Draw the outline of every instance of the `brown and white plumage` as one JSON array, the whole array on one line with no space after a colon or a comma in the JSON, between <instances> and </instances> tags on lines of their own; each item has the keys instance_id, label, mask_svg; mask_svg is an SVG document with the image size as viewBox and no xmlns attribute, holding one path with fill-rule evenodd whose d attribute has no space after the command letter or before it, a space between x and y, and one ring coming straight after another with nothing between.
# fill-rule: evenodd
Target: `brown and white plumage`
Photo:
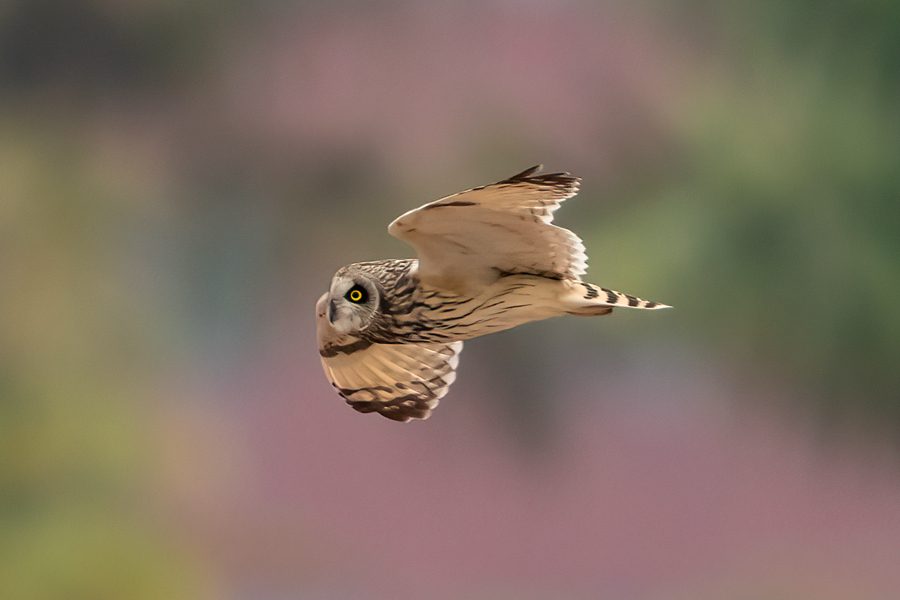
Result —
<instances>
[{"instance_id":1,"label":"brown and white plumage","mask_svg":"<svg viewBox=\"0 0 900 600\"><path fill-rule=\"evenodd\" d=\"M389 224L389 233L413 246L419 258L419 273L424 283L468 289L491 281L498 271L549 274L560 277L577 278L585 272L587 259L582 241L573 232L552 224L553 214L563 201L575 195L581 180L566 173L538 175L538 166L497 183L472 189L449 196L408 212Z\"/></svg>"},{"instance_id":2,"label":"brown and white plumage","mask_svg":"<svg viewBox=\"0 0 900 600\"><path fill-rule=\"evenodd\" d=\"M327 378L352 407L362 412L376 412L398 421L427 418L454 379L462 341L529 322L565 314L606 315L615 307L654 309L666 306L584 282L580 278L587 268L583 242L573 232L552 224L553 213L563 200L576 195L581 180L566 173L538 174L540 167L534 167L507 179L448 196L402 215L389 226L389 232L414 247L419 258L350 264L336 272L330 289L317 303L317 325L321 358Z\"/></svg>"},{"instance_id":3,"label":"brown and white plumage","mask_svg":"<svg viewBox=\"0 0 900 600\"><path fill-rule=\"evenodd\" d=\"M459 353L462 349L463 341L449 343L399 344L362 343L350 348L334 345L326 345L321 355L323 367L327 377L339 394L344 397L349 405L361 412L378 412L391 420L406 421L412 418L425 419L437 405L455 379Z\"/></svg>"}]
</instances>

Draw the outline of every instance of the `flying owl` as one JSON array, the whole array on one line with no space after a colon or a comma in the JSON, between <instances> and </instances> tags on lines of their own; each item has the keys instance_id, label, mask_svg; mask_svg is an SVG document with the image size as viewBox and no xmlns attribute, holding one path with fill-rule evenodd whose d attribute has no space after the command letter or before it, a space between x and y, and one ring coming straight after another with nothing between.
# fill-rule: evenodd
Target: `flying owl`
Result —
<instances>
[{"instance_id":1,"label":"flying owl","mask_svg":"<svg viewBox=\"0 0 900 600\"><path fill-rule=\"evenodd\" d=\"M419 259L393 259L351 264L338 270L316 307L319 351L326 377L350 406L363 413L376 412L397 422L428 418L454 380L463 341L535 321L563 315L596 316L609 314L616 307L659 310L668 306L581 281L587 261L582 241L573 232L552 224L553 214L562 202L578 193L580 179L567 173L540 174L540 165L498 182L454 194L403 214L389 225L389 233L413 246Z\"/></svg>"}]
</instances>

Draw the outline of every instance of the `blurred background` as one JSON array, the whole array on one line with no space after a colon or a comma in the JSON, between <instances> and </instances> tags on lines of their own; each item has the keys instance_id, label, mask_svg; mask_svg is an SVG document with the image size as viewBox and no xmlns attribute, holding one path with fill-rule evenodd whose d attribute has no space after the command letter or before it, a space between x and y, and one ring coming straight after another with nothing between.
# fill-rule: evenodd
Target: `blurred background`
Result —
<instances>
[{"instance_id":1,"label":"blurred background","mask_svg":"<svg viewBox=\"0 0 900 600\"><path fill-rule=\"evenodd\" d=\"M900 3L749 0L477 2L7 0L0 3L0 596L19 599L533 599L878 599L900 597L900 121ZM431 421L403 425L352 411L332 392L319 367L312 308L337 268L349 262L411 255L385 228L396 215L438 197L509 176L537 162L584 177L583 191L556 216L584 237L592 261L588 280L676 306L672 311L546 322L466 343L458 381Z\"/></svg>"}]
</instances>

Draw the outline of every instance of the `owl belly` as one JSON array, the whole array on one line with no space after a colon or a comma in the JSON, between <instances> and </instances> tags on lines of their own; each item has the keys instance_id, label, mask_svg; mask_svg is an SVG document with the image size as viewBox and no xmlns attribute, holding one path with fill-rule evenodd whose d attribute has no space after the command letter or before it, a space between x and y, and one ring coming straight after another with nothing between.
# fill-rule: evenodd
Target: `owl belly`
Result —
<instances>
[{"instance_id":1,"label":"owl belly","mask_svg":"<svg viewBox=\"0 0 900 600\"><path fill-rule=\"evenodd\" d=\"M438 303L429 302L433 307L421 314L421 322L427 325L428 332L421 333L443 340L465 340L509 329L533 321L540 320L564 314L559 298L566 288L562 281L529 275L509 275L499 279L475 297L464 297L438 292L431 298Z\"/></svg>"}]
</instances>

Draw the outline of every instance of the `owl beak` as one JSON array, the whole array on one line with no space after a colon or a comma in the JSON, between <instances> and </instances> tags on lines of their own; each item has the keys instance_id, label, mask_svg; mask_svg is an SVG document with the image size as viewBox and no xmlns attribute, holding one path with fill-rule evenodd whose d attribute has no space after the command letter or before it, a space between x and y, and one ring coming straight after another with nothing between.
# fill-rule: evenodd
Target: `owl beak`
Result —
<instances>
[{"instance_id":1,"label":"owl beak","mask_svg":"<svg viewBox=\"0 0 900 600\"><path fill-rule=\"evenodd\" d=\"M327 315L329 322L333 324L335 316L337 312L337 307L335 302L333 299L329 299Z\"/></svg>"}]
</instances>

